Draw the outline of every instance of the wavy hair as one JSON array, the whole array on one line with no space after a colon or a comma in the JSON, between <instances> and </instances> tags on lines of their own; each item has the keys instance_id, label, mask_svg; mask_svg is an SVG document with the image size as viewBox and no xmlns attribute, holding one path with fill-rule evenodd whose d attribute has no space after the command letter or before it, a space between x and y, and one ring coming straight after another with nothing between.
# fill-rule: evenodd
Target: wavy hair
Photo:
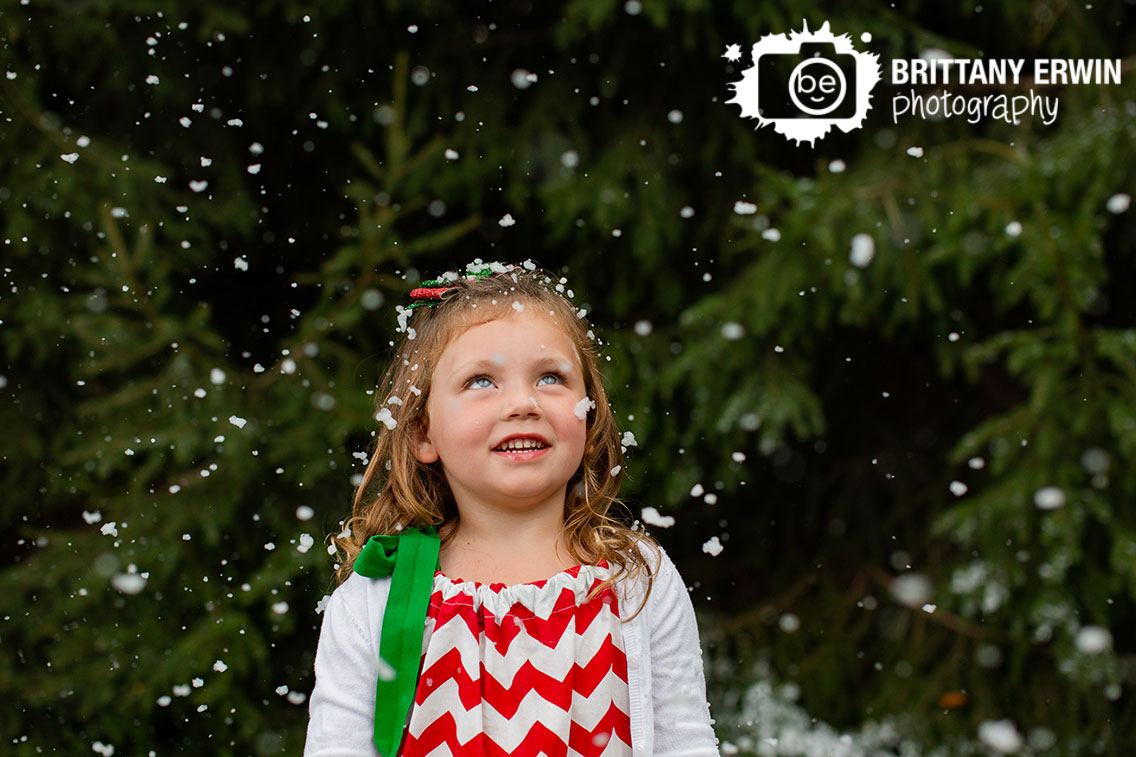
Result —
<instances>
[{"instance_id":1,"label":"wavy hair","mask_svg":"<svg viewBox=\"0 0 1136 757\"><path fill-rule=\"evenodd\" d=\"M564 293L566 284L544 271L505 266L505 272L483 278L447 275L451 287L435 305L400 311L402 337L376 394L375 416L380 422L363 479L355 491L352 514L343 531L332 539L340 557L335 576L340 584L350 576L356 558L371 535L394 534L408 527L438 526L444 543L450 539L460 515L440 462L424 464L416 456L416 434L427 426L427 406L434 370L446 346L471 326L514 314L513 302L531 305L561 328L574 345L583 370L586 394L596 405L588 412L585 451L579 468L567 482L564 517L565 540L572 558L584 564L607 560L614 574L592 593L596 594L622 579L646 576L648 597L654 574L639 544L660 553L651 536L626 526L626 509L616 497L622 477L623 456L619 432L604 389L599 357L583 310L577 310Z\"/></svg>"}]
</instances>

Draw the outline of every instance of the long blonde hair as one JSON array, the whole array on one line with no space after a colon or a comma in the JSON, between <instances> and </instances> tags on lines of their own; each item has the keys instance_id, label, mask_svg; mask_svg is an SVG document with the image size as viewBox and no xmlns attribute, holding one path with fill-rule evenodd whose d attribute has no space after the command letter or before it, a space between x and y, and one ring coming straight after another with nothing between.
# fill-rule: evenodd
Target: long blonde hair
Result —
<instances>
[{"instance_id":1,"label":"long blonde hair","mask_svg":"<svg viewBox=\"0 0 1136 757\"><path fill-rule=\"evenodd\" d=\"M438 526L444 543L450 537L460 515L440 463L425 464L416 459L416 434L426 426L426 409L434 370L446 346L472 325L511 315L514 301L533 306L559 326L574 344L583 370L586 395L596 404L588 413L585 452L580 467L567 483L564 518L565 540L572 558L584 564L606 560L613 569L612 577L596 589L595 594L622 578L646 575L648 596L653 582L652 568L638 545L643 543L658 552L656 542L644 533L629 527L611 510L624 507L616 498L622 477L623 456L619 432L604 389L600 362L587 321L564 294L564 282L543 271L508 265L506 272L482 278L448 275L448 289L438 303L399 314L403 335L376 394L377 433L363 479L355 491L351 518L333 542L340 556L335 576L340 583L350 577L355 559L371 535L395 534L408 527Z\"/></svg>"}]
</instances>

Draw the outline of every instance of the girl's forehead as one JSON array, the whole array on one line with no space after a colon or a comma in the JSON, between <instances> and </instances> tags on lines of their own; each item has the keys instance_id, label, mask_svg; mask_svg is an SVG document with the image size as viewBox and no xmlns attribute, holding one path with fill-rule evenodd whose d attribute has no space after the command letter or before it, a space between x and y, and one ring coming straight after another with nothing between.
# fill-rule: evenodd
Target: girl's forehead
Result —
<instances>
[{"instance_id":1,"label":"girl's forehead","mask_svg":"<svg viewBox=\"0 0 1136 757\"><path fill-rule=\"evenodd\" d=\"M492 317L471 319L469 323L458 329L443 350L439 363L484 360L499 365L518 360L554 357L580 364L580 358L572 338L554 316L522 311Z\"/></svg>"}]
</instances>

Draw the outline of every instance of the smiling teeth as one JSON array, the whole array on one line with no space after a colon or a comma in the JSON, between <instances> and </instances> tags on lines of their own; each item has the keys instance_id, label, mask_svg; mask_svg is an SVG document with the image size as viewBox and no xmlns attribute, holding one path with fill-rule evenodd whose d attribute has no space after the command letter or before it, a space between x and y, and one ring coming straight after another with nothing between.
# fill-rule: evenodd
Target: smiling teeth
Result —
<instances>
[{"instance_id":1,"label":"smiling teeth","mask_svg":"<svg viewBox=\"0 0 1136 757\"><path fill-rule=\"evenodd\" d=\"M547 445L539 441L531 439L516 439L506 442L495 449L499 451L520 451L545 448Z\"/></svg>"}]
</instances>

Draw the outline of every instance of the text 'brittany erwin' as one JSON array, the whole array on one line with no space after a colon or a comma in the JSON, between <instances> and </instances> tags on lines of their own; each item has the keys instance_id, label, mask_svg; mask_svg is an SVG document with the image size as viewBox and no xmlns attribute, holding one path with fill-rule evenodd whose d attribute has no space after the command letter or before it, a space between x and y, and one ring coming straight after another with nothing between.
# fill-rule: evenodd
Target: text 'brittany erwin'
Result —
<instances>
[{"instance_id":1,"label":"text 'brittany erwin'","mask_svg":"<svg viewBox=\"0 0 1136 757\"><path fill-rule=\"evenodd\" d=\"M1120 84L1122 67L1120 59L1034 59L1029 69L1025 59L1006 59L934 58L906 59L892 59L891 85L1017 85L1025 83L1036 86L1099 85ZM1032 80L1023 82L1022 73L1027 70L1032 72Z\"/></svg>"}]
</instances>

